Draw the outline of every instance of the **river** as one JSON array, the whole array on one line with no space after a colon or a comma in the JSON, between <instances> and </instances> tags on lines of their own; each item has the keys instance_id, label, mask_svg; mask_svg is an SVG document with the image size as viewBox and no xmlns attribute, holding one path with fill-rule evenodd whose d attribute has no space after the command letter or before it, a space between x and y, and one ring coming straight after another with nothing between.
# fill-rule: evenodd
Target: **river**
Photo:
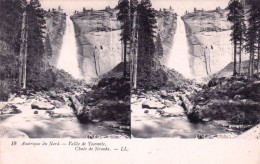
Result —
<instances>
[{"instance_id":1,"label":"river","mask_svg":"<svg viewBox=\"0 0 260 164\"><path fill-rule=\"evenodd\" d=\"M143 99L143 100L136 103L131 104L131 111L132 109L131 118L131 132L134 138L164 138L168 137L170 138L195 139L198 135L214 136L221 135L227 137L235 137L239 132L234 131L229 133L228 128L220 126L217 126L214 122L192 123L188 120L183 108L179 106L175 106L174 108L171 108L171 110L176 110L177 113L183 114L183 115L172 117L164 117L159 114L156 109L148 109L149 112L147 113L143 112L147 109L142 108L142 102L147 99Z\"/></svg>"},{"instance_id":2,"label":"river","mask_svg":"<svg viewBox=\"0 0 260 164\"><path fill-rule=\"evenodd\" d=\"M97 123L91 123L83 124L78 121L73 112L73 109L67 106L65 106L53 110L54 114L56 112L67 117L52 117L44 110L39 110L31 109L31 104L33 100L26 100L19 98L16 98L8 103L14 104L23 112L16 114L0 115L1 126L9 127L23 132L29 136L29 138L85 138L89 136L97 135L98 136L118 135L122 134L116 130L116 128L101 126ZM39 114L33 114L36 110Z\"/></svg>"}]
</instances>

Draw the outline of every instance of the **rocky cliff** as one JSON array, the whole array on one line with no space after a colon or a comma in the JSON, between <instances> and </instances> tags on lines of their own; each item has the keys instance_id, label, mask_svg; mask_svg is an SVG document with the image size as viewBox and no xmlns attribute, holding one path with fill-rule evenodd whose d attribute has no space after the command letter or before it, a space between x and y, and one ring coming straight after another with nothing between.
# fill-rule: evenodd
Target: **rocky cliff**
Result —
<instances>
[{"instance_id":1,"label":"rocky cliff","mask_svg":"<svg viewBox=\"0 0 260 164\"><path fill-rule=\"evenodd\" d=\"M121 62L121 58L122 54L121 50L120 33L120 22L118 22L116 17L117 11L112 9L110 10L104 10L96 11L86 10L84 13L82 12L72 15L71 18L74 24L76 37L78 46L78 60L80 69L83 77L87 77L94 78L105 73L114 68L117 64Z\"/></svg>"},{"instance_id":2,"label":"rocky cliff","mask_svg":"<svg viewBox=\"0 0 260 164\"><path fill-rule=\"evenodd\" d=\"M122 46L120 40L120 22L118 21L116 16L119 10L111 9L106 10L98 10L100 11L87 10L74 14L71 18L73 22L75 27L75 32L79 51L78 60L80 69L84 77L90 77L94 78L107 72L112 69L118 64L122 61ZM167 60L167 55L172 45L174 32L176 27L176 16L172 11L165 10L156 12L157 26L158 26L157 30L161 37L164 50L165 56L161 61Z\"/></svg>"},{"instance_id":3,"label":"rocky cliff","mask_svg":"<svg viewBox=\"0 0 260 164\"><path fill-rule=\"evenodd\" d=\"M200 80L201 78L206 77L215 73L222 69L231 62L233 61L233 46L230 41L231 25L227 20L227 16L228 10L220 10L206 11L198 11L191 13L186 14L182 17L185 23L186 27L187 34L190 45L190 64L192 68L193 73L196 79ZM241 59L246 59L243 55Z\"/></svg>"},{"instance_id":4,"label":"rocky cliff","mask_svg":"<svg viewBox=\"0 0 260 164\"><path fill-rule=\"evenodd\" d=\"M66 25L66 14L61 11L57 11L53 9L52 11L46 12L45 16L46 20L46 26L47 28L46 35L47 33L50 39L52 51L52 55L50 59L48 60L50 65L55 66L56 66L59 58L59 53L62 45L63 37L65 31Z\"/></svg>"}]
</instances>

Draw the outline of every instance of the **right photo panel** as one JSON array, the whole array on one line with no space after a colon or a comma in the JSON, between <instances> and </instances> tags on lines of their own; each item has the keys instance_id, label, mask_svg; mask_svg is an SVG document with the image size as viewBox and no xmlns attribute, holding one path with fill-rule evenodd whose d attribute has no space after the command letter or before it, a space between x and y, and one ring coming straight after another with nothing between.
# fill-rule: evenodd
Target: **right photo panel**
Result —
<instances>
[{"instance_id":1,"label":"right photo panel","mask_svg":"<svg viewBox=\"0 0 260 164\"><path fill-rule=\"evenodd\" d=\"M172 0L120 0L118 3L119 15L121 19L122 29L121 35L124 40L125 53L129 52L131 92L131 128L132 138L169 138L192 139L260 139L260 75L259 71L260 29L260 1L256 0Z\"/></svg>"}]
</instances>

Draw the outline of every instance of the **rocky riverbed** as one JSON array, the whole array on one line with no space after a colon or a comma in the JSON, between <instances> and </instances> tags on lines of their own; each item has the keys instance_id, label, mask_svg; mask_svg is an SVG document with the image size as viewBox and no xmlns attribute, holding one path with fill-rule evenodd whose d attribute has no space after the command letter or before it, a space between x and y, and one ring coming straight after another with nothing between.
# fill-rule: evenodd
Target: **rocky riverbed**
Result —
<instances>
[{"instance_id":1,"label":"rocky riverbed","mask_svg":"<svg viewBox=\"0 0 260 164\"><path fill-rule=\"evenodd\" d=\"M248 136L252 138L259 138L259 125L254 127L258 121L259 105L257 101L258 94L259 91L257 78L250 80L243 76L244 77L232 77L222 78L221 85L219 79L214 79L209 82L208 85L194 85L185 89L176 90L164 89L156 91L139 91L135 94L132 94L131 104L132 116L132 123L131 125L133 137L142 138L164 137L179 138L210 138L239 138L242 133L246 132L247 135L243 134L244 138ZM227 87L226 85L230 86L225 89L225 93L233 96L232 98L225 96L222 94L213 94L212 91L221 92L221 87ZM243 103L245 108L238 108L241 101ZM200 109L198 102L194 99L199 99L201 105ZM226 105L219 106L215 103L221 103ZM222 115L218 114L220 110L223 110ZM209 102L216 102L209 106ZM233 104L233 109L228 108L228 106L232 107ZM242 94L235 94L236 91ZM218 97L220 101L215 101ZM252 130L247 131L250 127ZM202 102L206 103L203 106ZM247 88L248 86L251 90Z\"/></svg>"},{"instance_id":2,"label":"rocky riverbed","mask_svg":"<svg viewBox=\"0 0 260 164\"><path fill-rule=\"evenodd\" d=\"M129 134L124 133L124 127L120 123L116 121L96 120L84 124L80 123L75 112L72 107L72 103L69 98L80 93L74 92L66 92L58 93L54 91L48 92L30 92L26 95L11 95L7 102L1 102L0 112L1 112L0 118L1 122L0 133L1 137L16 138L22 137L37 138L129 138Z\"/></svg>"}]
</instances>

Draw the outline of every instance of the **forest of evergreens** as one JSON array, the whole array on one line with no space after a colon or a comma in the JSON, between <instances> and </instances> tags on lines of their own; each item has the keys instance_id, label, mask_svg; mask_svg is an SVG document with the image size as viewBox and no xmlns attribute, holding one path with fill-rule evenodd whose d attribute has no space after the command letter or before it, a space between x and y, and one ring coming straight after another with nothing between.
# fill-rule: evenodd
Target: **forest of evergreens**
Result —
<instances>
[{"instance_id":1,"label":"forest of evergreens","mask_svg":"<svg viewBox=\"0 0 260 164\"><path fill-rule=\"evenodd\" d=\"M57 11L54 9L46 11L42 8L39 0L33 0L29 1L21 0L0 0L0 17L1 21L0 28L1 33L0 38L1 55L0 56L0 100L6 101L11 93L25 93L29 90L38 91L46 91L55 88L66 90L69 90L70 87L78 85L78 83L84 84L83 83L73 79L72 76L68 75L64 71L60 71L54 67L50 66L48 61L53 55L52 47L50 38L47 32L46 21L49 17L57 15L61 9Z\"/></svg>"},{"instance_id":2,"label":"forest of evergreens","mask_svg":"<svg viewBox=\"0 0 260 164\"><path fill-rule=\"evenodd\" d=\"M129 55L130 61L130 75L131 82L132 88L137 88L137 86L142 88L149 89L154 89L159 88L164 85L167 79L165 72L161 70L159 61L163 56L163 50L160 35L155 33L156 27L157 29L156 12L154 8L153 8L150 0L143 0L139 2L136 0L120 0L117 7L119 10L118 16L118 20L122 23L121 30L121 40L124 45L124 56ZM125 70L129 69L125 65Z\"/></svg>"},{"instance_id":3,"label":"forest of evergreens","mask_svg":"<svg viewBox=\"0 0 260 164\"><path fill-rule=\"evenodd\" d=\"M231 40L234 46L234 65L233 74L234 76L238 74L241 75L241 57L242 51L246 51L249 55L248 77L252 77L256 72L259 73L260 47L260 2L257 0L251 0L247 2L246 8L237 0L230 0L228 8L229 12L227 20L232 23L231 31L232 30L231 36ZM237 55L239 56L239 60L238 73L237 71ZM254 63L256 59L256 64Z\"/></svg>"}]
</instances>

